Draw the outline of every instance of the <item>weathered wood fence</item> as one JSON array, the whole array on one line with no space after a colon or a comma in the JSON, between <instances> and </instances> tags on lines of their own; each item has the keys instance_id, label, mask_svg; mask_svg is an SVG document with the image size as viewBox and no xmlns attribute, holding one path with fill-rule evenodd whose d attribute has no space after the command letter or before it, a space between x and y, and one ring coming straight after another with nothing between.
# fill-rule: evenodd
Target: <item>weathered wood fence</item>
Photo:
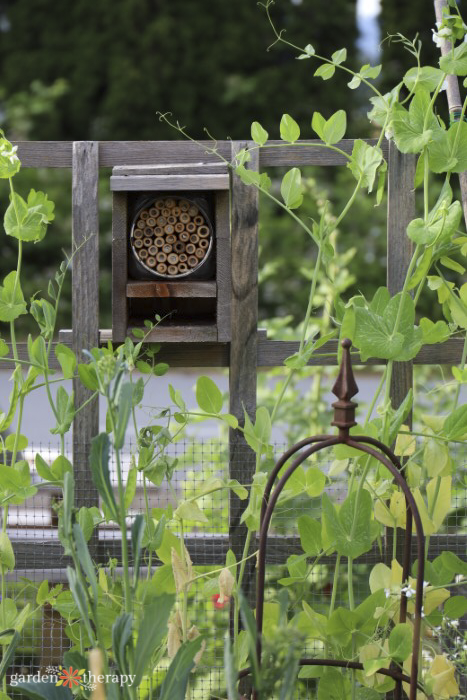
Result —
<instances>
[{"instance_id":1,"label":"weathered wood fence","mask_svg":"<svg viewBox=\"0 0 467 700\"><path fill-rule=\"evenodd\" d=\"M215 156L206 154L203 148L190 142L20 142L16 144L24 168L72 168L72 243L78 245L85 241L73 259L72 310L72 337L62 336L80 356L82 349L94 346L111 338L111 331L99 328L98 290L99 268L99 224L97 191L99 168L120 165L147 165L216 162ZM174 367L228 367L230 375L230 411L242 421L244 405L253 419L256 408L256 369L281 366L285 358L298 349L298 342L269 341L257 328L258 244L258 198L256 190L233 178L231 185L231 270L232 302L230 310L231 343L165 343L158 357ZM384 143L383 149L389 168L387 243L387 283L392 295L401 290L411 255L411 244L406 235L406 226L413 217L415 209L413 187L415 163L413 156L403 156L390 144ZM73 428L73 458L78 506L97 504L97 494L92 484L88 461L90 441L98 431L98 403L96 399L77 415ZM241 502L233 495L230 501L230 535L191 535L186 540L194 564L223 564L229 546L238 556L243 548L245 529L240 523ZM284 146L283 142L272 143L254 152L253 167L314 166L342 166L347 162L340 153L316 146L320 141L311 141L313 148ZM443 344L424 347L413 362L396 363L393 371L391 391L393 405L398 406L412 384L412 364L456 364L461 361L462 340L452 339ZM59 578L67 562L58 539L14 539L16 570L57 570L55 580ZM249 484L256 460L239 432L229 431L229 469L231 477ZM268 551L268 562L282 564L291 553L301 552L298 537L272 536ZM100 540L98 536L93 544L93 553L97 560L107 561L109 556L120 557L119 541ZM430 549L434 555L448 548L459 550L461 538L451 535L438 535L430 538ZM218 144L220 153L228 159L247 143L225 141ZM76 381L75 390L78 406L88 398L89 393ZM312 358L310 366L335 364L334 357ZM338 146L348 153L352 152L353 140L344 140ZM376 550L361 557L360 561L375 562ZM329 342L322 350L327 353L336 350L336 342ZM19 357L27 359L26 346L20 344ZM361 236L365 235L366 222L361 221ZM321 563L332 562L332 558L322 558ZM367 364L382 364L371 360ZM355 360L354 365L366 364Z\"/></svg>"}]
</instances>

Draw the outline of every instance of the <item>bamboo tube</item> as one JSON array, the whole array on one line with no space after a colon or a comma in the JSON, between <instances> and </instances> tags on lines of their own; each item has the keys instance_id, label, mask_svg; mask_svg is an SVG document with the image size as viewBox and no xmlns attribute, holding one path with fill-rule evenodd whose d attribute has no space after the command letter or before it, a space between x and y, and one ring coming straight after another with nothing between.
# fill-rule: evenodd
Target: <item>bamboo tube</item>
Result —
<instances>
[{"instance_id":1,"label":"bamboo tube","mask_svg":"<svg viewBox=\"0 0 467 700\"><path fill-rule=\"evenodd\" d=\"M142 238L144 234L143 235L143 231L139 228L135 228L133 232L133 236L135 239Z\"/></svg>"},{"instance_id":2,"label":"bamboo tube","mask_svg":"<svg viewBox=\"0 0 467 700\"><path fill-rule=\"evenodd\" d=\"M145 236L150 237L154 234L154 232L152 228L148 227L147 226L144 230L144 232Z\"/></svg>"},{"instance_id":3,"label":"bamboo tube","mask_svg":"<svg viewBox=\"0 0 467 700\"><path fill-rule=\"evenodd\" d=\"M144 211L140 213L140 218L144 220L146 220L149 216L149 215L148 211L144 210Z\"/></svg>"},{"instance_id":4,"label":"bamboo tube","mask_svg":"<svg viewBox=\"0 0 467 700\"><path fill-rule=\"evenodd\" d=\"M187 232L183 231L184 232L181 232L179 236L179 240L184 243L188 242L189 240L189 235Z\"/></svg>"},{"instance_id":5,"label":"bamboo tube","mask_svg":"<svg viewBox=\"0 0 467 700\"><path fill-rule=\"evenodd\" d=\"M205 225L201 226L198 227L197 233L200 238L205 238L209 236L210 232L209 227Z\"/></svg>"},{"instance_id":6,"label":"bamboo tube","mask_svg":"<svg viewBox=\"0 0 467 700\"><path fill-rule=\"evenodd\" d=\"M179 206L175 206L172 211L173 216L177 218L178 218L181 212L181 210Z\"/></svg>"},{"instance_id":7,"label":"bamboo tube","mask_svg":"<svg viewBox=\"0 0 467 700\"><path fill-rule=\"evenodd\" d=\"M154 257L150 256L147 260L146 263L149 267L154 268L156 267L156 260Z\"/></svg>"},{"instance_id":8,"label":"bamboo tube","mask_svg":"<svg viewBox=\"0 0 467 700\"><path fill-rule=\"evenodd\" d=\"M202 259L205 257L205 251L200 248L197 248L195 252L195 256L199 259L201 260Z\"/></svg>"},{"instance_id":9,"label":"bamboo tube","mask_svg":"<svg viewBox=\"0 0 467 700\"><path fill-rule=\"evenodd\" d=\"M176 244L177 239L175 235L174 235L171 234L166 236L166 243L173 245L175 242Z\"/></svg>"},{"instance_id":10,"label":"bamboo tube","mask_svg":"<svg viewBox=\"0 0 467 700\"><path fill-rule=\"evenodd\" d=\"M209 245L209 241L206 239L201 239L199 242L199 247L204 250L206 250L207 249Z\"/></svg>"},{"instance_id":11,"label":"bamboo tube","mask_svg":"<svg viewBox=\"0 0 467 700\"><path fill-rule=\"evenodd\" d=\"M194 217L193 221L197 226L201 226L205 224L205 221L203 217L199 215Z\"/></svg>"},{"instance_id":12,"label":"bamboo tube","mask_svg":"<svg viewBox=\"0 0 467 700\"><path fill-rule=\"evenodd\" d=\"M199 241L199 237L197 234L194 234L190 235L190 242L194 244L197 244Z\"/></svg>"},{"instance_id":13,"label":"bamboo tube","mask_svg":"<svg viewBox=\"0 0 467 700\"><path fill-rule=\"evenodd\" d=\"M188 215L189 213L190 217L194 217L199 213L199 209L195 205L191 205L188 210Z\"/></svg>"},{"instance_id":14,"label":"bamboo tube","mask_svg":"<svg viewBox=\"0 0 467 700\"><path fill-rule=\"evenodd\" d=\"M189 267L193 268L197 266L199 263L199 261L197 257L193 256L189 256L187 261L189 266Z\"/></svg>"},{"instance_id":15,"label":"bamboo tube","mask_svg":"<svg viewBox=\"0 0 467 700\"><path fill-rule=\"evenodd\" d=\"M192 255L195 253L196 247L194 244L189 243L186 247L186 251L188 255Z\"/></svg>"},{"instance_id":16,"label":"bamboo tube","mask_svg":"<svg viewBox=\"0 0 467 700\"><path fill-rule=\"evenodd\" d=\"M167 234L169 235L167 236L172 236L174 232L174 226L169 224L167 224L164 228L164 233Z\"/></svg>"},{"instance_id":17,"label":"bamboo tube","mask_svg":"<svg viewBox=\"0 0 467 700\"><path fill-rule=\"evenodd\" d=\"M190 221L190 217L188 213L184 212L182 212L180 216L180 221L185 224L189 223Z\"/></svg>"},{"instance_id":18,"label":"bamboo tube","mask_svg":"<svg viewBox=\"0 0 467 700\"><path fill-rule=\"evenodd\" d=\"M138 255L141 260L145 260L148 256L148 251L145 247L138 252Z\"/></svg>"},{"instance_id":19,"label":"bamboo tube","mask_svg":"<svg viewBox=\"0 0 467 700\"><path fill-rule=\"evenodd\" d=\"M164 238L160 237L158 237L155 239L155 243L156 247L161 248L162 248L165 243L165 242Z\"/></svg>"},{"instance_id":20,"label":"bamboo tube","mask_svg":"<svg viewBox=\"0 0 467 700\"><path fill-rule=\"evenodd\" d=\"M156 225L156 221L155 218L151 217L149 217L146 221L147 225L152 228Z\"/></svg>"},{"instance_id":21,"label":"bamboo tube","mask_svg":"<svg viewBox=\"0 0 467 700\"><path fill-rule=\"evenodd\" d=\"M159 273L164 274L167 272L167 265L163 263L159 263L156 267L156 269Z\"/></svg>"},{"instance_id":22,"label":"bamboo tube","mask_svg":"<svg viewBox=\"0 0 467 700\"><path fill-rule=\"evenodd\" d=\"M154 204L155 208L159 209L160 211L164 206L164 200L162 199L157 199Z\"/></svg>"},{"instance_id":23,"label":"bamboo tube","mask_svg":"<svg viewBox=\"0 0 467 700\"><path fill-rule=\"evenodd\" d=\"M185 227L183 223L179 222L175 224L174 228L177 233L180 233L184 231L185 229Z\"/></svg>"},{"instance_id":24,"label":"bamboo tube","mask_svg":"<svg viewBox=\"0 0 467 700\"><path fill-rule=\"evenodd\" d=\"M179 256L175 253L171 252L167 257L168 264L175 265L179 262Z\"/></svg>"},{"instance_id":25,"label":"bamboo tube","mask_svg":"<svg viewBox=\"0 0 467 700\"><path fill-rule=\"evenodd\" d=\"M177 253L183 253L185 250L185 244L181 242L176 242L174 245L174 251Z\"/></svg>"},{"instance_id":26,"label":"bamboo tube","mask_svg":"<svg viewBox=\"0 0 467 700\"><path fill-rule=\"evenodd\" d=\"M172 252L172 245L168 244L164 244L163 248L162 246L162 251L166 254L168 254Z\"/></svg>"},{"instance_id":27,"label":"bamboo tube","mask_svg":"<svg viewBox=\"0 0 467 700\"><path fill-rule=\"evenodd\" d=\"M161 210L161 215L166 218L167 218L171 215L171 211L169 208L165 207Z\"/></svg>"},{"instance_id":28,"label":"bamboo tube","mask_svg":"<svg viewBox=\"0 0 467 700\"><path fill-rule=\"evenodd\" d=\"M154 206L149 209L149 215L154 218L157 218L159 215L159 210L155 207Z\"/></svg>"},{"instance_id":29,"label":"bamboo tube","mask_svg":"<svg viewBox=\"0 0 467 700\"><path fill-rule=\"evenodd\" d=\"M172 226L176 224L177 222L177 217L171 215L167 217L168 224L172 225Z\"/></svg>"},{"instance_id":30,"label":"bamboo tube","mask_svg":"<svg viewBox=\"0 0 467 700\"><path fill-rule=\"evenodd\" d=\"M140 249L143 248L144 244L142 239L139 238L135 240L133 244L136 249Z\"/></svg>"},{"instance_id":31,"label":"bamboo tube","mask_svg":"<svg viewBox=\"0 0 467 700\"><path fill-rule=\"evenodd\" d=\"M181 262L182 263L187 261L188 257L185 253L180 253L179 256L179 262Z\"/></svg>"},{"instance_id":32,"label":"bamboo tube","mask_svg":"<svg viewBox=\"0 0 467 700\"><path fill-rule=\"evenodd\" d=\"M167 198L169 199L165 199L164 203L166 208L172 209L175 207L176 203L174 199L172 198Z\"/></svg>"},{"instance_id":33,"label":"bamboo tube","mask_svg":"<svg viewBox=\"0 0 467 700\"><path fill-rule=\"evenodd\" d=\"M149 255L154 256L157 254L158 250L158 249L155 245L151 245L148 250Z\"/></svg>"},{"instance_id":34,"label":"bamboo tube","mask_svg":"<svg viewBox=\"0 0 467 700\"><path fill-rule=\"evenodd\" d=\"M143 239L143 243L145 247L150 247L152 244L153 243L152 238L148 237L147 237Z\"/></svg>"},{"instance_id":35,"label":"bamboo tube","mask_svg":"<svg viewBox=\"0 0 467 700\"><path fill-rule=\"evenodd\" d=\"M144 229L146 224L145 223L142 219L139 219L136 225L137 228L140 229Z\"/></svg>"},{"instance_id":36,"label":"bamboo tube","mask_svg":"<svg viewBox=\"0 0 467 700\"><path fill-rule=\"evenodd\" d=\"M189 222L191 223L186 224L186 230L191 234L195 232L197 227L196 226L193 222Z\"/></svg>"},{"instance_id":37,"label":"bamboo tube","mask_svg":"<svg viewBox=\"0 0 467 700\"><path fill-rule=\"evenodd\" d=\"M178 271L178 268L174 265L169 265L167 271L168 274L173 276L177 275Z\"/></svg>"},{"instance_id":38,"label":"bamboo tube","mask_svg":"<svg viewBox=\"0 0 467 700\"><path fill-rule=\"evenodd\" d=\"M187 199L181 199L179 202L179 206L182 211L188 211L190 204Z\"/></svg>"},{"instance_id":39,"label":"bamboo tube","mask_svg":"<svg viewBox=\"0 0 467 700\"><path fill-rule=\"evenodd\" d=\"M167 256L165 253L161 252L158 252L156 256L157 261L161 263L165 263L167 260Z\"/></svg>"},{"instance_id":40,"label":"bamboo tube","mask_svg":"<svg viewBox=\"0 0 467 700\"><path fill-rule=\"evenodd\" d=\"M158 226L163 227L165 226L167 222L165 217L164 216L160 216L157 218L157 222Z\"/></svg>"},{"instance_id":41,"label":"bamboo tube","mask_svg":"<svg viewBox=\"0 0 467 700\"><path fill-rule=\"evenodd\" d=\"M178 272L181 274L186 273L188 270L188 266L183 262L182 262L178 264Z\"/></svg>"}]
</instances>

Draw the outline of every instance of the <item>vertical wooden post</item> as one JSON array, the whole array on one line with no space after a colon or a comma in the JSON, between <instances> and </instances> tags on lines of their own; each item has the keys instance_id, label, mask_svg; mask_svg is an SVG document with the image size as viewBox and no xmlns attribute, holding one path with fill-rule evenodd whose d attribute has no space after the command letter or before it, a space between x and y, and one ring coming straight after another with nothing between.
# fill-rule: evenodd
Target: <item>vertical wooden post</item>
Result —
<instances>
[{"instance_id":1,"label":"vertical wooden post","mask_svg":"<svg viewBox=\"0 0 467 700\"><path fill-rule=\"evenodd\" d=\"M231 240L232 290L230 358L230 411L243 424L244 408L253 422L256 414L258 291L258 192L256 188L245 185L233 174L231 193ZM247 484L251 483L255 470L255 454L248 446L241 433L230 429L229 438L229 476ZM245 504L232 493L230 497L229 526L229 544L239 561L242 557L247 530L240 520ZM246 595L254 593L254 570L255 564L254 560L248 562L243 582L243 589ZM254 150L248 167L258 170L258 150ZM232 147L232 157L249 143L233 142Z\"/></svg>"},{"instance_id":2,"label":"vertical wooden post","mask_svg":"<svg viewBox=\"0 0 467 700\"><path fill-rule=\"evenodd\" d=\"M127 334L128 324L128 300L126 294L126 286L128 274L128 196L127 192L112 192L112 338L113 342L123 342Z\"/></svg>"},{"instance_id":3,"label":"vertical wooden post","mask_svg":"<svg viewBox=\"0 0 467 700\"><path fill-rule=\"evenodd\" d=\"M83 352L97 346L99 342L99 232L98 209L98 142L74 142L73 147L72 180L72 236L74 256L72 266L72 310L73 350L77 354L78 362L87 362ZM75 503L76 507L98 505L98 495L90 477L89 460L91 440L99 432L99 407L97 397L82 410L78 412L73 423L73 461L75 481ZM75 406L79 407L93 394L76 379L73 384L75 395Z\"/></svg>"},{"instance_id":4,"label":"vertical wooden post","mask_svg":"<svg viewBox=\"0 0 467 700\"><path fill-rule=\"evenodd\" d=\"M415 201L414 182L416 162L414 156L400 153L391 139L389 144L388 183L387 250L387 285L391 295L395 295L402 290L409 265L412 257L413 249L412 242L408 237L406 231L408 224L415 216ZM394 362L390 390L390 397L393 408L398 408L413 385L413 362ZM394 529L390 528L386 530L386 561L390 563L392 558ZM397 548L397 554L400 562L404 542L400 539ZM411 425L411 415L406 421Z\"/></svg>"}]
</instances>

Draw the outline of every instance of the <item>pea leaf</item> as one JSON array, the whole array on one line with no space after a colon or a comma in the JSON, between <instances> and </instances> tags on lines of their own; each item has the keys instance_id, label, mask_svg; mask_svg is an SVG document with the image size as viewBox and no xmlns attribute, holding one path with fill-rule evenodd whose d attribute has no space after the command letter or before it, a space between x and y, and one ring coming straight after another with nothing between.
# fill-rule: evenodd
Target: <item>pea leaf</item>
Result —
<instances>
[{"instance_id":1,"label":"pea leaf","mask_svg":"<svg viewBox=\"0 0 467 700\"><path fill-rule=\"evenodd\" d=\"M332 54L331 58L334 65L339 65L344 62L347 58L347 51L346 47L336 51Z\"/></svg>"},{"instance_id":2,"label":"pea leaf","mask_svg":"<svg viewBox=\"0 0 467 700\"><path fill-rule=\"evenodd\" d=\"M300 170L297 168L292 168L283 177L281 185L281 194L285 204L290 209L295 209L301 206L303 199L303 192L304 188L302 183Z\"/></svg>"},{"instance_id":3,"label":"pea leaf","mask_svg":"<svg viewBox=\"0 0 467 700\"><path fill-rule=\"evenodd\" d=\"M282 140L293 143L299 139L300 135L300 129L296 121L288 114L283 114L280 124L280 135Z\"/></svg>"},{"instance_id":4,"label":"pea leaf","mask_svg":"<svg viewBox=\"0 0 467 700\"><path fill-rule=\"evenodd\" d=\"M440 58L439 65L441 70L449 75L467 76L467 46L465 43L461 43L451 52Z\"/></svg>"},{"instance_id":5,"label":"pea leaf","mask_svg":"<svg viewBox=\"0 0 467 700\"><path fill-rule=\"evenodd\" d=\"M467 598L464 596L454 596L445 602L444 607L444 615L452 619L458 619L464 616L467 612Z\"/></svg>"},{"instance_id":6,"label":"pea leaf","mask_svg":"<svg viewBox=\"0 0 467 700\"><path fill-rule=\"evenodd\" d=\"M361 139L357 139L354 143L351 159L346 165L351 171L357 181L361 180L362 187L367 187L370 193L373 188L377 171L383 160L383 154L379 147L370 145Z\"/></svg>"},{"instance_id":7,"label":"pea leaf","mask_svg":"<svg viewBox=\"0 0 467 700\"><path fill-rule=\"evenodd\" d=\"M298 527L301 545L305 553L311 556L317 556L322 549L321 532L321 524L306 514L298 518Z\"/></svg>"},{"instance_id":8,"label":"pea leaf","mask_svg":"<svg viewBox=\"0 0 467 700\"><path fill-rule=\"evenodd\" d=\"M413 67L407 71L403 79L405 86L411 91L415 91L415 88L419 88L421 87L431 93L435 90L443 75L443 71L437 68L430 66L425 66L421 67Z\"/></svg>"},{"instance_id":9,"label":"pea leaf","mask_svg":"<svg viewBox=\"0 0 467 700\"><path fill-rule=\"evenodd\" d=\"M420 153L433 137L433 132L442 130L432 111L426 123L425 122L425 115L430 108L430 96L427 90L419 89L412 99L408 111L397 102L393 107L393 120L394 140L399 150L404 153Z\"/></svg>"},{"instance_id":10,"label":"pea leaf","mask_svg":"<svg viewBox=\"0 0 467 700\"><path fill-rule=\"evenodd\" d=\"M221 392L213 380L206 376L202 376L198 378L196 385L196 399L199 407L207 413L219 414L221 412L223 404L223 398Z\"/></svg>"},{"instance_id":11,"label":"pea leaf","mask_svg":"<svg viewBox=\"0 0 467 700\"><path fill-rule=\"evenodd\" d=\"M332 78L335 72L335 65L331 64L324 63L315 71L314 76L316 77L320 77L324 80L328 80L328 79Z\"/></svg>"},{"instance_id":12,"label":"pea leaf","mask_svg":"<svg viewBox=\"0 0 467 700\"><path fill-rule=\"evenodd\" d=\"M260 123L255 121L251 126L251 135L254 142L261 146L262 146L267 142L268 138L268 132L264 129Z\"/></svg>"},{"instance_id":13,"label":"pea leaf","mask_svg":"<svg viewBox=\"0 0 467 700\"><path fill-rule=\"evenodd\" d=\"M456 440L462 438L467 432L467 404L456 408L446 419L443 428L443 435L449 439Z\"/></svg>"},{"instance_id":14,"label":"pea leaf","mask_svg":"<svg viewBox=\"0 0 467 700\"><path fill-rule=\"evenodd\" d=\"M16 272L15 270L7 275L3 281L3 285L0 289L0 321L10 322L27 313L27 309L19 279L15 290Z\"/></svg>"},{"instance_id":15,"label":"pea leaf","mask_svg":"<svg viewBox=\"0 0 467 700\"><path fill-rule=\"evenodd\" d=\"M402 662L406 660L412 651L412 636L413 638L412 630L408 623L398 623L391 631L389 638L389 653L393 660L398 662Z\"/></svg>"}]
</instances>

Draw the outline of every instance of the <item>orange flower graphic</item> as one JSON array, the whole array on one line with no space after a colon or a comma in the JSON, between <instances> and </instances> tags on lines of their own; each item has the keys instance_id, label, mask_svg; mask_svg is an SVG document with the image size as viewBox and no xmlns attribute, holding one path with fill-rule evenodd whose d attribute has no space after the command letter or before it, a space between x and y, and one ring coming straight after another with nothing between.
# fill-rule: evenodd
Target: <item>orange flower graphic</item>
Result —
<instances>
[{"instance_id":1,"label":"orange flower graphic","mask_svg":"<svg viewBox=\"0 0 467 700\"><path fill-rule=\"evenodd\" d=\"M59 680L56 684L58 686L70 687L71 688L74 686L80 686L82 683L82 679L81 675L83 672L83 670L76 670L71 666L67 669L60 667L60 671L58 676Z\"/></svg>"}]
</instances>

